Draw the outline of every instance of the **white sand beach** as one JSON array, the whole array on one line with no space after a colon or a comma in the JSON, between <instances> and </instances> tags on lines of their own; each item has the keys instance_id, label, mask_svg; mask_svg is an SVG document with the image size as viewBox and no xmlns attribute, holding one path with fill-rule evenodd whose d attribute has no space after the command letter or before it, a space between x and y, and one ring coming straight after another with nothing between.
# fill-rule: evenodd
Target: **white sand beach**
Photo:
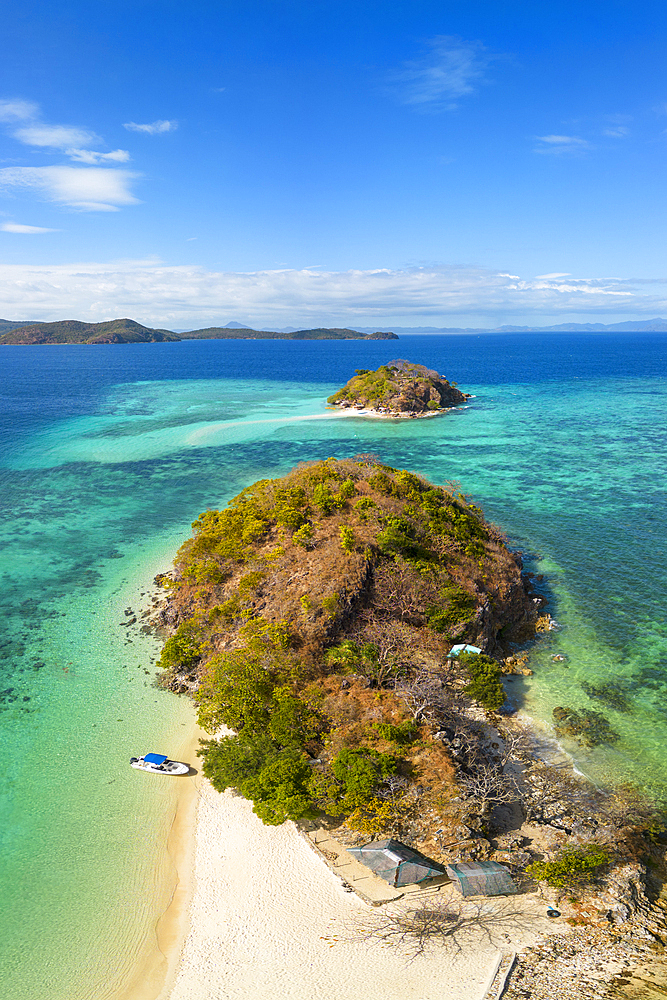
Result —
<instances>
[{"instance_id":1,"label":"white sand beach","mask_svg":"<svg viewBox=\"0 0 667 1000\"><path fill-rule=\"evenodd\" d=\"M512 907L522 911L514 927L503 926L494 943L485 938L474 939L460 952L439 947L412 961L395 950L359 939L356 928L379 913L353 893L346 892L340 879L310 847L291 822L279 827L265 827L252 811L251 803L229 792L219 795L204 778L198 778L199 789L192 891L189 907L189 929L178 963L179 934L163 944L171 950L170 972L158 1000L275 1000L275 996L292 1000L334 1000L359 997L365 1000L481 1000L499 959L498 936L505 949L514 950L532 942L547 926L544 904L534 897L512 897Z\"/></svg>"}]
</instances>

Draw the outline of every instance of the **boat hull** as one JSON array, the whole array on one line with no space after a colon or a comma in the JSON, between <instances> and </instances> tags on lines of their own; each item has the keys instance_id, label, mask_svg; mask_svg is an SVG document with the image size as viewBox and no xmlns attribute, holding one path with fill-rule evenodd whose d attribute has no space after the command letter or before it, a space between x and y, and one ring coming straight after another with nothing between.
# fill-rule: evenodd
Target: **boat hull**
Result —
<instances>
[{"instance_id":1,"label":"boat hull","mask_svg":"<svg viewBox=\"0 0 667 1000\"><path fill-rule=\"evenodd\" d=\"M190 770L189 764L182 762L167 760L163 764L159 765L144 761L142 757L130 762L133 768L153 773L165 775L181 775L188 774Z\"/></svg>"}]
</instances>

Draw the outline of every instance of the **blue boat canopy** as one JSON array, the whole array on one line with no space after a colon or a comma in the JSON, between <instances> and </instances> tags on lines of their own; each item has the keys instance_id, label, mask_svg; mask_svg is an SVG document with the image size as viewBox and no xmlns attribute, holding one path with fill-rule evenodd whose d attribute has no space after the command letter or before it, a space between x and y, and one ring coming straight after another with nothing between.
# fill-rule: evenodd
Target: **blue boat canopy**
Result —
<instances>
[{"instance_id":1,"label":"blue boat canopy","mask_svg":"<svg viewBox=\"0 0 667 1000\"><path fill-rule=\"evenodd\" d=\"M468 644L457 644L451 648L448 655L453 658L457 657L461 653L481 654L482 650L475 646Z\"/></svg>"},{"instance_id":2,"label":"blue boat canopy","mask_svg":"<svg viewBox=\"0 0 667 1000\"><path fill-rule=\"evenodd\" d=\"M149 753L144 755L144 762L159 765L163 764L168 758L164 755L153 753Z\"/></svg>"}]
</instances>

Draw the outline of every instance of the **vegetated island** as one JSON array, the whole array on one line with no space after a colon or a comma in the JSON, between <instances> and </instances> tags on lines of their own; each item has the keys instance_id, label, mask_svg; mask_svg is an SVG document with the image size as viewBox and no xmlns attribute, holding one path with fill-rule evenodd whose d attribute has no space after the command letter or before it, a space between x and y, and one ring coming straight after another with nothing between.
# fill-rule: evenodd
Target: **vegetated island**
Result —
<instances>
[{"instance_id":1,"label":"vegetated island","mask_svg":"<svg viewBox=\"0 0 667 1000\"><path fill-rule=\"evenodd\" d=\"M376 332L369 334L343 328L318 328L288 332L259 331L249 328L227 328L213 327L181 334L181 339L187 340L196 339L263 339L302 340L399 340L398 336L392 332Z\"/></svg>"},{"instance_id":2,"label":"vegetated island","mask_svg":"<svg viewBox=\"0 0 667 1000\"><path fill-rule=\"evenodd\" d=\"M167 330L147 328L128 318L99 323L86 323L74 320L33 324L19 327L4 333L0 337L0 345L88 344L92 345L142 343L179 341L181 337Z\"/></svg>"},{"instance_id":3,"label":"vegetated island","mask_svg":"<svg viewBox=\"0 0 667 1000\"><path fill-rule=\"evenodd\" d=\"M6 320L0 320L0 345L88 344L92 345L167 342L197 339L266 339L301 340L394 340L399 338L393 333L375 333L370 335L346 329L329 329L321 328L284 333L238 328L220 328L216 327L179 334L167 330L148 328L128 318L99 323L86 323L74 320L59 321L50 323L14 324Z\"/></svg>"},{"instance_id":4,"label":"vegetated island","mask_svg":"<svg viewBox=\"0 0 667 1000\"><path fill-rule=\"evenodd\" d=\"M634 788L606 792L539 758L533 736L501 712L506 702L505 675L530 673L516 648L549 627L549 618L519 555L509 550L501 532L455 486L437 487L419 476L383 465L371 454L304 464L280 480L262 480L240 493L222 511L207 510L193 523L193 535L177 553L174 572L155 579L167 592L155 621L170 632L159 662L162 686L195 696L201 726L212 735L202 743L203 769L217 791L235 788L267 825L294 819L305 831L324 827L337 844L349 846L393 836L440 863L491 859L509 866L522 892L540 891L576 929L566 940L540 946L543 963L525 955L514 968L506 996L519 998L527 985L539 999L553 994L552 970L559 969L559 997L582 996L580 979L570 982L557 955L578 955L572 976L599 978L600 955L620 969L662 944L664 914L655 905L657 877L665 877L661 814ZM400 929L402 942L424 941L419 914ZM448 941L450 912L431 923L435 940ZM475 643L483 653L450 656L453 643ZM223 724L235 735L215 737Z\"/></svg>"},{"instance_id":5,"label":"vegetated island","mask_svg":"<svg viewBox=\"0 0 667 1000\"><path fill-rule=\"evenodd\" d=\"M386 362L376 370L357 369L355 375L339 390L327 399L328 404L345 409L353 408L374 415L397 417L420 417L433 416L465 402L471 397L458 389L456 384L444 379L435 371L402 359Z\"/></svg>"}]
</instances>

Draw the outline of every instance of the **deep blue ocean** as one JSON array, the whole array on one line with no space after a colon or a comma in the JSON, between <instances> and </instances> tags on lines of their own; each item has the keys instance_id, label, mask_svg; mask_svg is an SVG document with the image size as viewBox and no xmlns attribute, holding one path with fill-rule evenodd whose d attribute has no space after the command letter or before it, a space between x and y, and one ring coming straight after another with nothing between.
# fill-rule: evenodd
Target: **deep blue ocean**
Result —
<instances>
[{"instance_id":1,"label":"deep blue ocean","mask_svg":"<svg viewBox=\"0 0 667 1000\"><path fill-rule=\"evenodd\" d=\"M281 476L301 460L375 452L387 463L422 473L437 483L457 481L525 554L526 566L543 576L549 611L560 627L531 648L532 677L508 682L510 702L553 736L550 713L557 704L603 711L620 738L614 745L586 751L567 741L561 745L598 783L631 780L662 794L667 787L667 612L665 608L667 548L667 335L524 334L404 337L398 342L193 341L170 344L102 346L7 347L0 350L0 574L0 997L15 1000L83 1000L114 997L150 938L169 893L170 867L164 844L174 808L173 786L149 782L126 765L129 756L152 748L172 753L193 719L191 704L152 687L157 642L152 636L121 627L127 607L141 611L150 597L153 575L164 568L202 509L219 506L257 478ZM359 369L401 357L434 368L474 396L469 406L429 421L393 421L341 417L325 409L325 398ZM602 704L589 690L609 682L623 694L624 711Z\"/></svg>"}]
</instances>

